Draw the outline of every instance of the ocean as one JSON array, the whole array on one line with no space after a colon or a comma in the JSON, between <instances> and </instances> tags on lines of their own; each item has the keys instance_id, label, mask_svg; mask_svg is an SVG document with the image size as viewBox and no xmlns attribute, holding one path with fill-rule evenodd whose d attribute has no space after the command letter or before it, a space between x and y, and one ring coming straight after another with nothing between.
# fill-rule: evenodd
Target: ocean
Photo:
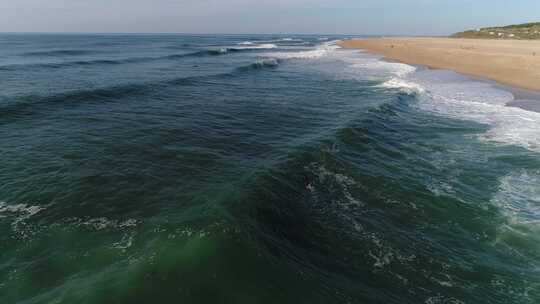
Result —
<instances>
[{"instance_id":1,"label":"ocean","mask_svg":"<svg viewBox=\"0 0 540 304\"><path fill-rule=\"evenodd\" d=\"M540 303L540 113L506 105L518 102L512 91L493 83L443 70L434 70L388 61L367 53L339 48L334 41L352 36L300 35L248 35L0 34L0 303L131 303L495 303Z\"/></svg>"}]
</instances>

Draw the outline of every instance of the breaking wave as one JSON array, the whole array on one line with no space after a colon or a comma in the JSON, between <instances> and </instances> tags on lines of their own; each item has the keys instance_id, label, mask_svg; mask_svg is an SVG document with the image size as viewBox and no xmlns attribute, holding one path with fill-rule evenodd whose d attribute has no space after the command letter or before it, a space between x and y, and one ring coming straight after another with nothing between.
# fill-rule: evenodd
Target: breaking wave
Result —
<instances>
[{"instance_id":1,"label":"breaking wave","mask_svg":"<svg viewBox=\"0 0 540 304\"><path fill-rule=\"evenodd\" d=\"M274 44L255 44L251 43L247 44L245 41L244 43L239 45L243 45L242 46L231 48L231 50L252 50L269 49L273 49L278 48L278 46Z\"/></svg>"},{"instance_id":2,"label":"breaking wave","mask_svg":"<svg viewBox=\"0 0 540 304\"><path fill-rule=\"evenodd\" d=\"M242 46L231 48L223 48L203 50L189 53L165 55L166 56L150 57L140 57L116 59L100 59L88 60L66 61L58 63L41 63L13 64L0 66L0 71L13 71L39 69L56 69L74 67L80 67L103 66L111 65L132 64L166 60L176 60L193 57L207 57L227 55L227 54L232 53L270 49L276 48L278 46L271 44L262 44L264 45Z\"/></svg>"},{"instance_id":3,"label":"breaking wave","mask_svg":"<svg viewBox=\"0 0 540 304\"><path fill-rule=\"evenodd\" d=\"M300 51L290 52L279 52L268 54L269 56L280 59L318 59L327 56L331 54L340 48L335 41L331 41L333 42L328 42L323 44L319 46L313 50Z\"/></svg>"},{"instance_id":4,"label":"breaking wave","mask_svg":"<svg viewBox=\"0 0 540 304\"><path fill-rule=\"evenodd\" d=\"M22 204L15 204L11 205L4 202L0 202L0 218L7 216L11 214L22 215L24 218L28 218L46 209L46 207L36 205Z\"/></svg>"},{"instance_id":5,"label":"breaking wave","mask_svg":"<svg viewBox=\"0 0 540 304\"><path fill-rule=\"evenodd\" d=\"M384 61L378 56L362 54L351 62L350 69L356 71L355 77L373 80L379 79L381 88L396 89L408 94L419 94L415 104L424 111L453 118L472 121L488 125L489 129L486 133L478 135L479 139L503 144L520 146L533 151L540 152L540 113L529 111L519 108L507 106L508 103L514 100L513 94L495 86L491 83L473 79L445 70L433 70L425 68L420 69L406 64Z\"/></svg>"}]
</instances>

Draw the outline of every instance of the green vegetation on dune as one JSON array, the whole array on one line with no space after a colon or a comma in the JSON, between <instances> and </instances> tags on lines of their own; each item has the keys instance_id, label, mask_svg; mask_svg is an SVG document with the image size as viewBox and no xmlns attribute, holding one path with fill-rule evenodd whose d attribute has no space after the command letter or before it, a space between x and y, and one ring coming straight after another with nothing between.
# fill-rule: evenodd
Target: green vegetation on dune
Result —
<instances>
[{"instance_id":1,"label":"green vegetation on dune","mask_svg":"<svg viewBox=\"0 0 540 304\"><path fill-rule=\"evenodd\" d=\"M494 39L520 39L525 40L540 39L540 22L536 23L527 23L515 25L511 25L499 27L493 27L481 28L474 30L470 30L454 34L450 37L461 38L471 38Z\"/></svg>"}]
</instances>

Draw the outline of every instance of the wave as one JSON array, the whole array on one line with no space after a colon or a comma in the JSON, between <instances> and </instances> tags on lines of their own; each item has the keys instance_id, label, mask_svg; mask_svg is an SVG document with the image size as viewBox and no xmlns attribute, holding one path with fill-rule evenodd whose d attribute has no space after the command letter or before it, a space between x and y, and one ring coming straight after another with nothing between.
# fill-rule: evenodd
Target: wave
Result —
<instances>
[{"instance_id":1,"label":"wave","mask_svg":"<svg viewBox=\"0 0 540 304\"><path fill-rule=\"evenodd\" d=\"M84 89L50 95L25 95L16 97L10 100L0 107L0 117L13 118L29 117L35 112L39 112L40 109L45 110L50 110L52 104L60 104L71 103L75 104L89 102L104 102L117 100L126 96L139 96L156 92L172 86L184 86L197 85L202 81L214 79L235 77L245 72L260 70L266 68L273 68L279 65L279 61L272 58L258 60L250 65L237 68L230 72L198 76L182 77L163 81L140 83L135 83L92 89Z\"/></svg>"},{"instance_id":2,"label":"wave","mask_svg":"<svg viewBox=\"0 0 540 304\"><path fill-rule=\"evenodd\" d=\"M540 252L540 188L538 187L540 180L540 170L531 168L522 168L520 169L515 169L499 179L499 186L497 192L490 201L490 204L494 206L499 210L503 218L499 225L494 243L505 243L512 242L515 251L521 255L525 256L529 253L536 252Z\"/></svg>"},{"instance_id":3,"label":"wave","mask_svg":"<svg viewBox=\"0 0 540 304\"><path fill-rule=\"evenodd\" d=\"M7 119L14 119L27 118L32 116L36 113L43 111L48 111L52 109L54 105L63 105L67 103L76 104L90 102L102 102L111 101L126 96L139 95L143 95L153 91L154 89L168 85L167 83L142 83L138 84L130 84L107 87L95 89L83 89L49 95L25 95L14 98L0 107L0 118L4 118L3 121ZM182 79L169 80L169 83L179 84L183 80L187 83L193 79L188 78Z\"/></svg>"},{"instance_id":4,"label":"wave","mask_svg":"<svg viewBox=\"0 0 540 304\"><path fill-rule=\"evenodd\" d=\"M230 48L224 48L205 50L182 54L177 54L155 57L137 57L121 59L106 59L86 60L70 61L55 63L41 63L19 64L15 64L0 66L0 71L15 71L23 69L56 69L80 66L93 66L116 65L135 63L141 63L164 60L175 60L192 57L205 57L220 56L232 53L256 50L277 48L277 46L270 44L262 44L264 45L259 45Z\"/></svg>"},{"instance_id":5,"label":"wave","mask_svg":"<svg viewBox=\"0 0 540 304\"><path fill-rule=\"evenodd\" d=\"M49 206L44 206L25 204L24 203L18 204L8 204L4 202L0 202L0 222L3 222L7 220L17 239L26 239L31 238L35 231L26 227L28 221L32 220L31 218L35 216L39 213L45 210Z\"/></svg>"},{"instance_id":6,"label":"wave","mask_svg":"<svg viewBox=\"0 0 540 304\"><path fill-rule=\"evenodd\" d=\"M416 71L417 69L416 67L402 63L392 62L382 60L380 57L366 56L361 56L359 60L354 62L351 66L351 68L356 69L361 69L364 71L369 71L371 76L386 76L387 74L391 74L396 77L402 78Z\"/></svg>"},{"instance_id":7,"label":"wave","mask_svg":"<svg viewBox=\"0 0 540 304\"><path fill-rule=\"evenodd\" d=\"M513 94L493 86L492 84L468 78L449 71L439 70L426 70L410 75L407 80L420 84L425 90L424 98L419 98L418 107L425 111L462 120L472 121L488 125L488 131L477 136L481 140L506 145L512 145L519 146L532 151L540 152L540 113L529 111L519 108L506 106L514 99Z\"/></svg>"},{"instance_id":8,"label":"wave","mask_svg":"<svg viewBox=\"0 0 540 304\"><path fill-rule=\"evenodd\" d=\"M179 50L184 50L192 46L190 43L184 43L180 45L171 45L163 47L164 49Z\"/></svg>"},{"instance_id":9,"label":"wave","mask_svg":"<svg viewBox=\"0 0 540 304\"><path fill-rule=\"evenodd\" d=\"M276 53L272 55L274 56L281 59L317 59L327 55L327 51L325 50L314 50L310 51L296 52Z\"/></svg>"},{"instance_id":10,"label":"wave","mask_svg":"<svg viewBox=\"0 0 540 304\"><path fill-rule=\"evenodd\" d=\"M306 42L302 39L298 38L282 38L275 41L278 42L283 42L288 43L286 42L293 43L299 43Z\"/></svg>"},{"instance_id":11,"label":"wave","mask_svg":"<svg viewBox=\"0 0 540 304\"><path fill-rule=\"evenodd\" d=\"M66 49L68 50L60 50L40 51L24 53L23 52L22 56L36 57L53 56L76 56L87 55L96 53L96 51L84 50L72 50Z\"/></svg>"},{"instance_id":12,"label":"wave","mask_svg":"<svg viewBox=\"0 0 540 304\"><path fill-rule=\"evenodd\" d=\"M533 227L540 228L540 189L538 186L540 182L540 172L537 170L521 170L509 174L500 179L499 191L494 197L491 202L503 210L503 212L508 218L511 225L525 225L532 228Z\"/></svg>"},{"instance_id":13,"label":"wave","mask_svg":"<svg viewBox=\"0 0 540 304\"><path fill-rule=\"evenodd\" d=\"M331 42L328 42L318 46L315 50L311 50L296 52L278 52L267 55L279 59L318 59L329 55L336 50L341 48L335 44L335 40Z\"/></svg>"},{"instance_id":14,"label":"wave","mask_svg":"<svg viewBox=\"0 0 540 304\"><path fill-rule=\"evenodd\" d=\"M170 56L162 57L155 58L147 57L130 58L113 60L113 59L82 60L76 61L70 61L55 63L41 63L19 64L12 64L8 65L0 66L0 71L17 71L21 70L44 69L56 69L72 67L81 66L94 66L113 65L117 65L129 63L140 63L148 61L158 60L163 59L169 57L173 58L174 55Z\"/></svg>"},{"instance_id":15,"label":"wave","mask_svg":"<svg viewBox=\"0 0 540 304\"><path fill-rule=\"evenodd\" d=\"M266 58L264 59L260 59L249 65L242 67L238 68L239 71L258 70L266 68L274 68L278 66L279 64L279 60L274 58Z\"/></svg>"},{"instance_id":16,"label":"wave","mask_svg":"<svg viewBox=\"0 0 540 304\"><path fill-rule=\"evenodd\" d=\"M280 38L268 40L263 40L263 42L274 43L295 43L293 44L304 42L304 40L300 38L295 38L288 37L284 38Z\"/></svg>"},{"instance_id":17,"label":"wave","mask_svg":"<svg viewBox=\"0 0 540 304\"><path fill-rule=\"evenodd\" d=\"M25 216L29 217L34 215L46 209L45 207L41 206L24 204L20 204L10 205L4 202L0 202L0 216L2 216L6 214L25 214Z\"/></svg>"},{"instance_id":18,"label":"wave","mask_svg":"<svg viewBox=\"0 0 540 304\"><path fill-rule=\"evenodd\" d=\"M514 100L513 94L495 86L491 83L474 79L446 70L434 70L419 68L405 64L385 61L381 57L362 53L351 58L349 68L354 76L362 80L379 80L378 88L396 89L408 94L418 95L413 105L423 111L456 119L476 122L489 126L487 132L478 135L477 138L483 141L505 145L513 145L525 148L531 151L540 152L540 113L529 111L519 108L506 106L508 103Z\"/></svg>"},{"instance_id":19,"label":"wave","mask_svg":"<svg viewBox=\"0 0 540 304\"><path fill-rule=\"evenodd\" d=\"M21 70L44 69L58 69L70 67L83 66L95 66L112 65L116 65L130 63L140 63L148 61L163 59L165 57L156 58L142 57L137 58L131 58L116 60L99 59L95 60L73 61L69 61L57 63L42 63L20 64L15 64L0 66L0 71L17 71Z\"/></svg>"},{"instance_id":20,"label":"wave","mask_svg":"<svg viewBox=\"0 0 540 304\"><path fill-rule=\"evenodd\" d=\"M16 64L0 66L0 71L15 71L23 69L31 69L42 68L57 69L69 67L84 66L92 66L115 65L134 63L140 63L163 60L171 60L189 57L219 56L226 53L226 51L216 50L210 50L206 51L203 51L185 54L178 54L156 57L139 57L120 59L102 59L78 61L71 61L56 63L44 63L22 64Z\"/></svg>"},{"instance_id":21,"label":"wave","mask_svg":"<svg viewBox=\"0 0 540 304\"><path fill-rule=\"evenodd\" d=\"M24 231L20 231L19 226L21 224L28 220L32 217L48 208L45 206L34 205L24 204L8 204L4 202L0 202L0 220L6 218L11 221L11 225L12 229L23 236L27 236Z\"/></svg>"},{"instance_id":22,"label":"wave","mask_svg":"<svg viewBox=\"0 0 540 304\"><path fill-rule=\"evenodd\" d=\"M225 48L212 49L199 51L191 53L183 54L176 54L160 57L151 58L155 60L164 59L174 59L190 57L196 57L217 56L226 55L226 54L253 50L266 49L271 49L277 47L274 45L263 45L257 45L241 47Z\"/></svg>"},{"instance_id":23,"label":"wave","mask_svg":"<svg viewBox=\"0 0 540 304\"><path fill-rule=\"evenodd\" d=\"M405 79L395 78L391 78L391 79L381 84L380 87L394 89L399 89L408 94L422 93L426 90L420 85L416 83L404 80Z\"/></svg>"},{"instance_id":24,"label":"wave","mask_svg":"<svg viewBox=\"0 0 540 304\"><path fill-rule=\"evenodd\" d=\"M229 50L237 51L248 50L267 49L273 49L277 48L277 45L269 43L267 44L258 44L260 45L252 44L243 44L243 46L236 47L234 48L230 48Z\"/></svg>"},{"instance_id":25,"label":"wave","mask_svg":"<svg viewBox=\"0 0 540 304\"><path fill-rule=\"evenodd\" d=\"M396 78L385 82L380 86L397 88L409 94L421 94L417 102L417 106L424 111L457 119L466 120L488 125L488 131L477 136L479 140L506 145L513 145L525 148L531 151L540 152L540 113L529 111L519 108L506 106L513 98L512 94L495 88L488 84L484 83L465 82L438 84L431 82L415 81Z\"/></svg>"},{"instance_id":26,"label":"wave","mask_svg":"<svg viewBox=\"0 0 540 304\"><path fill-rule=\"evenodd\" d=\"M132 228L138 226L141 222L140 220L132 219L121 221L117 220L109 219L105 217L101 217L99 218L95 218L84 221L79 219L75 221L74 225L87 228L98 231L108 229L115 229Z\"/></svg>"}]
</instances>

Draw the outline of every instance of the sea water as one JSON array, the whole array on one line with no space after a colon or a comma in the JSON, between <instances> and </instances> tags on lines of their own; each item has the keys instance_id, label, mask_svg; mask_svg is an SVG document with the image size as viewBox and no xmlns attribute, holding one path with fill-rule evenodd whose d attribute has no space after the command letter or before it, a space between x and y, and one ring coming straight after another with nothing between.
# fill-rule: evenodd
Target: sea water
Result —
<instances>
[{"instance_id":1,"label":"sea water","mask_svg":"<svg viewBox=\"0 0 540 304\"><path fill-rule=\"evenodd\" d=\"M334 41L350 37L313 35L139 35L1 34L0 43L0 303L464 303L540 303L540 113L507 106L515 99L512 93L494 84L442 70L431 70L383 60L379 56L339 48Z\"/></svg>"}]
</instances>

